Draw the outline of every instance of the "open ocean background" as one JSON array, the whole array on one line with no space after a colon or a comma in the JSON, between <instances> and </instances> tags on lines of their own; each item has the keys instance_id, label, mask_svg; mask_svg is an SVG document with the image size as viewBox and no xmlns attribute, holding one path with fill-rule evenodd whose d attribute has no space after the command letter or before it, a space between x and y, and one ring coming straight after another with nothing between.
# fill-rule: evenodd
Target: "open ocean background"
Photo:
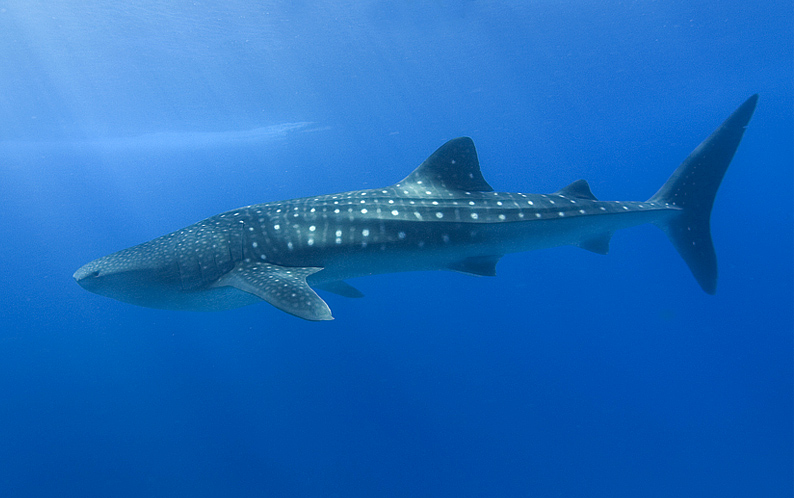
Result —
<instances>
[{"instance_id":1,"label":"open ocean background","mask_svg":"<svg viewBox=\"0 0 794 498\"><path fill-rule=\"evenodd\" d=\"M792 411L794 110L794 9L790 1L350 1L190 1L2 0L0 12L0 497L197 497L790 497L792 493ZM582 177L603 200L643 200L652 195L685 156L743 101L758 91L760 102L717 198L711 224L721 270L717 296L705 295L662 232L650 225L617 232L606 258L572 247L506 256L495 279L444 272L380 275L351 282L367 295L358 301L325 294L337 320L329 323L307 323L263 303L228 312L198 313L147 310L88 293L73 282L72 272L93 259L242 205L392 184L405 176L448 138L473 136L485 178L499 191L551 192Z\"/></svg>"}]
</instances>

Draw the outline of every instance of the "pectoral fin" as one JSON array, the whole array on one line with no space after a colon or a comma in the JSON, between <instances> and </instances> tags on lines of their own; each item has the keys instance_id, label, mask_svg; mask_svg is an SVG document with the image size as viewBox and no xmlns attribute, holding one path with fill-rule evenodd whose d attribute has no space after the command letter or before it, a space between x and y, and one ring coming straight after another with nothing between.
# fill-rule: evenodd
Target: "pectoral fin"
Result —
<instances>
[{"instance_id":1,"label":"pectoral fin","mask_svg":"<svg viewBox=\"0 0 794 498\"><path fill-rule=\"evenodd\" d=\"M220 278L214 285L219 286L231 286L259 297L279 309L303 319L317 321L333 319L330 308L314 291L306 281L306 277L321 270L317 267L286 267L264 263L255 263L251 264L240 264L227 274Z\"/></svg>"}]
</instances>

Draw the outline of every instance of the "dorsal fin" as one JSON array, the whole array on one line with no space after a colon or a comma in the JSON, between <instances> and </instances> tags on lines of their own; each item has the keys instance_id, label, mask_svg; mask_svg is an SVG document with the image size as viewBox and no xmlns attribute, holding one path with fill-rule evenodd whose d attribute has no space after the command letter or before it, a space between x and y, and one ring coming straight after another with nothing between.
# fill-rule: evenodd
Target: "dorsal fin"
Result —
<instances>
[{"instance_id":1,"label":"dorsal fin","mask_svg":"<svg viewBox=\"0 0 794 498\"><path fill-rule=\"evenodd\" d=\"M582 199L597 201L598 200L592 193L588 184L584 179L580 179L555 192L555 194Z\"/></svg>"},{"instance_id":2,"label":"dorsal fin","mask_svg":"<svg viewBox=\"0 0 794 498\"><path fill-rule=\"evenodd\" d=\"M440 147L406 178L399 183L403 185L422 185L442 190L453 190L477 192L490 192L494 189L486 182L481 173L475 147L471 137L461 137L450 140Z\"/></svg>"}]
</instances>

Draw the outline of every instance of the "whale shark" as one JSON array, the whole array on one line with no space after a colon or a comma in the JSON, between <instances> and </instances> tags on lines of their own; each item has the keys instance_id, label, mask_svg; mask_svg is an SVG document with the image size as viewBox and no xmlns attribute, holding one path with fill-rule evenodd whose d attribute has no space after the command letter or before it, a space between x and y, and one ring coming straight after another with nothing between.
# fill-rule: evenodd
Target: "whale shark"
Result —
<instances>
[{"instance_id":1,"label":"whale shark","mask_svg":"<svg viewBox=\"0 0 794 498\"><path fill-rule=\"evenodd\" d=\"M596 198L585 180L578 180L551 194L496 192L483 177L472 138L462 137L447 141L403 180L385 187L250 205L218 214L182 229L89 262L72 275L79 285L91 292L141 306L173 310L213 311L226 310L264 301L299 318L315 321L334 319L328 304L316 293L316 289L352 298L363 295L345 280L369 275L408 271L451 270L480 276L495 276L497 263L504 254L571 245L600 254L607 254L611 237L616 230L648 223L658 226L668 237L703 290L710 295L717 291L717 262L710 231L710 217L716 193L756 107L758 95L753 95L737 108L709 137L699 144L655 194L645 201L603 201Z\"/></svg>"}]
</instances>

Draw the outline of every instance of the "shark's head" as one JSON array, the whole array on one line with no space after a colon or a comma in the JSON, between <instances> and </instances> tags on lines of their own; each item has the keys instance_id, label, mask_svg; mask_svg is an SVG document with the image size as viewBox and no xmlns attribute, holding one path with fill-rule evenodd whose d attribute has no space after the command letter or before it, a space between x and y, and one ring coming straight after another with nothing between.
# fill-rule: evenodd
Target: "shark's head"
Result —
<instances>
[{"instance_id":1,"label":"shark's head","mask_svg":"<svg viewBox=\"0 0 794 498\"><path fill-rule=\"evenodd\" d=\"M176 265L165 258L156 258L148 248L136 246L92 261L78 269L73 276L79 285L91 292L125 302L148 307L163 307L156 305L166 296L181 292L181 283Z\"/></svg>"},{"instance_id":2,"label":"shark's head","mask_svg":"<svg viewBox=\"0 0 794 498\"><path fill-rule=\"evenodd\" d=\"M260 301L255 295L227 286L213 285L214 280L197 267L197 261L181 261L175 249L175 238L163 237L146 243L126 249L92 261L78 269L73 276L77 283L88 291L124 302L146 307L164 309L205 311L230 309Z\"/></svg>"}]
</instances>

